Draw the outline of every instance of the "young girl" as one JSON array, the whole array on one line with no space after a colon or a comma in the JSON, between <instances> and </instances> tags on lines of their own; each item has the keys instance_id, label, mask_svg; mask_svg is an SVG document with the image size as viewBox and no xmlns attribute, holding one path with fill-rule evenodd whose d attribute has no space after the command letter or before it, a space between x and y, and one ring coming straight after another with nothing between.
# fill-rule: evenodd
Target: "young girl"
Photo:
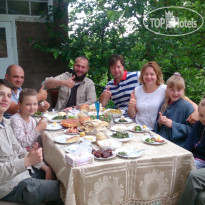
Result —
<instances>
[{"instance_id":1,"label":"young girl","mask_svg":"<svg viewBox=\"0 0 205 205\"><path fill-rule=\"evenodd\" d=\"M32 147L34 144L38 143L40 134L40 132L46 128L47 124L46 120L41 119L38 123L38 125L36 122L31 116L36 112L38 108L38 104L37 93L34 89L24 88L20 93L19 100L20 108L20 112L13 115L10 120L11 120L11 126L16 137L20 144L29 151ZM44 163L41 163L33 167L38 169L42 169L45 173L46 175L46 179L54 179L52 169Z\"/></svg>"},{"instance_id":2,"label":"young girl","mask_svg":"<svg viewBox=\"0 0 205 205\"><path fill-rule=\"evenodd\" d=\"M204 97L199 104L198 111L199 115L199 119L194 126L192 133L187 139L185 142L184 147L186 149L192 152L194 156L195 160L196 167L197 169L205 167L205 95Z\"/></svg>"},{"instance_id":3,"label":"young girl","mask_svg":"<svg viewBox=\"0 0 205 205\"><path fill-rule=\"evenodd\" d=\"M157 120L154 131L163 137L167 139L180 146L183 146L184 143L189 134L191 133L193 128L191 124L186 120L189 116L194 110L192 105L186 101L184 100L184 96L185 84L184 80L180 75L179 73L176 73L170 77L167 81L167 95L166 95L164 104L160 107L160 111Z\"/></svg>"}]
</instances>

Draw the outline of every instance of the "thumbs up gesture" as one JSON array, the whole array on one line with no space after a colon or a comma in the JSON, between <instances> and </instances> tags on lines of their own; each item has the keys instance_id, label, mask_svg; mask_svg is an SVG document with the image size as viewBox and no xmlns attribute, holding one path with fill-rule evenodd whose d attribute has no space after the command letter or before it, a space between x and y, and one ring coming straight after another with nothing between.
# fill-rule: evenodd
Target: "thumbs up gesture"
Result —
<instances>
[{"instance_id":1,"label":"thumbs up gesture","mask_svg":"<svg viewBox=\"0 0 205 205\"><path fill-rule=\"evenodd\" d=\"M137 101L135 96L134 93L131 93L131 95L129 103L129 107L132 108L136 107Z\"/></svg>"},{"instance_id":2,"label":"thumbs up gesture","mask_svg":"<svg viewBox=\"0 0 205 205\"><path fill-rule=\"evenodd\" d=\"M164 117L161 112L159 112L159 116L158 123L160 127L163 123L165 125L167 119L165 115Z\"/></svg>"},{"instance_id":3,"label":"thumbs up gesture","mask_svg":"<svg viewBox=\"0 0 205 205\"><path fill-rule=\"evenodd\" d=\"M75 86L75 82L74 81L75 75L72 76L72 77L66 80L63 80L63 85L69 88L71 88Z\"/></svg>"},{"instance_id":4,"label":"thumbs up gesture","mask_svg":"<svg viewBox=\"0 0 205 205\"><path fill-rule=\"evenodd\" d=\"M109 102L109 98L110 99L112 94L110 90L110 86L107 86L106 90L103 92L103 98L104 100L108 100Z\"/></svg>"},{"instance_id":5,"label":"thumbs up gesture","mask_svg":"<svg viewBox=\"0 0 205 205\"><path fill-rule=\"evenodd\" d=\"M24 163L25 167L31 166L39 163L42 162L43 159L42 148L38 148L38 143L35 143L32 148L28 154L24 159Z\"/></svg>"},{"instance_id":6,"label":"thumbs up gesture","mask_svg":"<svg viewBox=\"0 0 205 205\"><path fill-rule=\"evenodd\" d=\"M112 94L110 90L110 86L108 85L107 87L100 96L100 98L99 98L101 103L103 107L105 107L110 99Z\"/></svg>"},{"instance_id":7,"label":"thumbs up gesture","mask_svg":"<svg viewBox=\"0 0 205 205\"><path fill-rule=\"evenodd\" d=\"M43 101L47 99L47 92L48 91L44 90L44 86L43 84L38 92L38 97L37 95L38 101Z\"/></svg>"}]
</instances>

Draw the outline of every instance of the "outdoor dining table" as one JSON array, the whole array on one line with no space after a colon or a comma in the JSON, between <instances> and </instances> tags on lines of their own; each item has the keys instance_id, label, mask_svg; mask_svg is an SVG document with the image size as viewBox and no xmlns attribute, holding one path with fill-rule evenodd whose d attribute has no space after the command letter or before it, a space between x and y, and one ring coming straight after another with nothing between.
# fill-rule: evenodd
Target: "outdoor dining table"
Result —
<instances>
[{"instance_id":1,"label":"outdoor dining table","mask_svg":"<svg viewBox=\"0 0 205 205\"><path fill-rule=\"evenodd\" d=\"M72 167L65 161L65 148L67 145L58 144L53 141L54 137L64 134L63 130L57 131L45 131L42 135L43 151L45 160L53 169L57 177L63 184L66 190L65 201L65 205L93 205L144 204L148 205L159 204L176 204L185 184L189 172L195 169L194 159L193 158L192 153L176 145L169 141L161 145L157 145L147 144L142 141L143 136L150 135L147 133L131 133L135 136L131 141L123 142L121 146L132 147L139 149L144 149L142 156L135 158L124 158L116 156L115 158L108 160L96 160L91 164L84 165L77 167ZM155 136L157 134L151 133Z\"/></svg>"}]
</instances>

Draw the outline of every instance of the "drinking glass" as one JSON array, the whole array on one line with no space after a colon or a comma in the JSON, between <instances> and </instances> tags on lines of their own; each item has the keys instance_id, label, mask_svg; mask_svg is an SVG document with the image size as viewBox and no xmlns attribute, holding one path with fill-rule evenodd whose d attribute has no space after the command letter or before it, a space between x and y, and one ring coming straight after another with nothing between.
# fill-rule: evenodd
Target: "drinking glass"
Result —
<instances>
[{"instance_id":1,"label":"drinking glass","mask_svg":"<svg viewBox=\"0 0 205 205\"><path fill-rule=\"evenodd\" d=\"M99 115L100 107L100 103L98 99L96 102L95 100L95 105L97 113L97 119L99 119Z\"/></svg>"}]
</instances>

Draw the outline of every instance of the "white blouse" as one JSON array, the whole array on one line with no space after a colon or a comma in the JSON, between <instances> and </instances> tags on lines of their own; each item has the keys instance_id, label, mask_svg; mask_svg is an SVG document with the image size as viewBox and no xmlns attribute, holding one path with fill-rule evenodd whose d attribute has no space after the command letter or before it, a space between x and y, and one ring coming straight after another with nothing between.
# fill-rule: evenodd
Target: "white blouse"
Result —
<instances>
[{"instance_id":1,"label":"white blouse","mask_svg":"<svg viewBox=\"0 0 205 205\"><path fill-rule=\"evenodd\" d=\"M153 131L156 120L159 108L162 103L165 99L165 93L167 85L161 84L154 92L150 93L145 93L143 89L143 85L139 86L135 88L135 95L137 102L136 106L137 110L137 113L135 119L138 125L146 125L151 131L152 129Z\"/></svg>"},{"instance_id":2,"label":"white blouse","mask_svg":"<svg viewBox=\"0 0 205 205\"><path fill-rule=\"evenodd\" d=\"M35 120L31 117L29 117L29 122L25 122L19 113L17 113L13 115L10 120L12 129L13 129L14 134L21 145L23 147L27 149L27 151L29 151L33 144L38 141L38 138L40 134L35 128L36 128L36 124L37 124Z\"/></svg>"}]
</instances>

